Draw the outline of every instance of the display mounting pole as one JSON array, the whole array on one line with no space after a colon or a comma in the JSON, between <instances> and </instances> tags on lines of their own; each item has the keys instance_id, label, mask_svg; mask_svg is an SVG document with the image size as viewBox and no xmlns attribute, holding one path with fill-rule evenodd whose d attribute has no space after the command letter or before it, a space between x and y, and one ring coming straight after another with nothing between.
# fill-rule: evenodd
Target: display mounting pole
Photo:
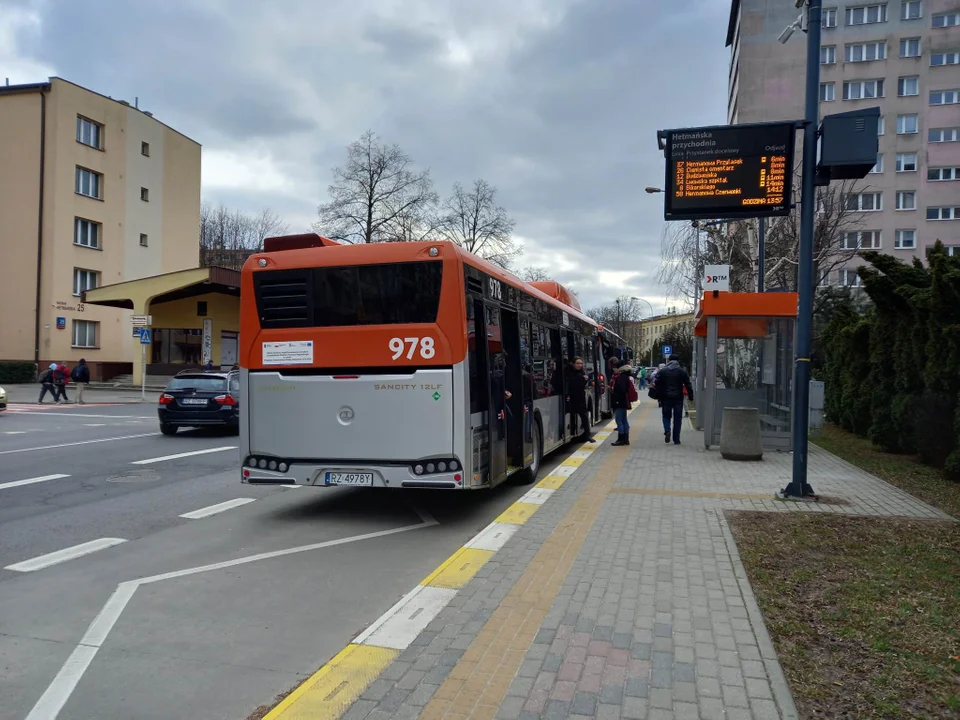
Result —
<instances>
[{"instance_id":1,"label":"display mounting pole","mask_svg":"<svg viewBox=\"0 0 960 720\"><path fill-rule=\"evenodd\" d=\"M765 289L765 217L758 217L758 281L757 285L759 293L763 293Z\"/></svg>"},{"instance_id":2,"label":"display mounting pole","mask_svg":"<svg viewBox=\"0 0 960 720\"><path fill-rule=\"evenodd\" d=\"M821 18L822 0L808 0L806 77L801 198L801 218L798 277L798 315L795 360L792 435L793 454L792 481L782 492L784 497L796 499L815 494L808 482L808 443L810 360L812 343L813 307L813 265L817 148L817 131L819 120L819 70L821 35Z\"/></svg>"},{"instance_id":3,"label":"display mounting pole","mask_svg":"<svg viewBox=\"0 0 960 720\"><path fill-rule=\"evenodd\" d=\"M141 388L141 400L145 401L146 372L146 346L141 339L141 367L142 379Z\"/></svg>"}]
</instances>

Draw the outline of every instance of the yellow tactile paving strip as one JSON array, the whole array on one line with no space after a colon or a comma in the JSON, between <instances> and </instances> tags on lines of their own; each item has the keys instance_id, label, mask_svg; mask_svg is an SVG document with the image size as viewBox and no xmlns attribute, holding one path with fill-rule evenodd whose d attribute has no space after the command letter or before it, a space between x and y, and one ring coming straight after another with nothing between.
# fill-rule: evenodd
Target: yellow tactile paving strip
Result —
<instances>
[{"instance_id":1,"label":"yellow tactile paving strip","mask_svg":"<svg viewBox=\"0 0 960 720\"><path fill-rule=\"evenodd\" d=\"M613 486L627 457L627 452L613 452L596 471L593 479L542 546L520 578L495 611L421 714L421 718L493 718L556 596L568 574L609 492Z\"/></svg>"}]
</instances>

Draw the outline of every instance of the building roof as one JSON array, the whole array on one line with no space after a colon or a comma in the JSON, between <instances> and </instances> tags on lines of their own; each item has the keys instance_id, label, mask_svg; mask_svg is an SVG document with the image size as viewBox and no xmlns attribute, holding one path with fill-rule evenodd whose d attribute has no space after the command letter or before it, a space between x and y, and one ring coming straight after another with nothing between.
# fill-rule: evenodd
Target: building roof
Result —
<instances>
[{"instance_id":1,"label":"building roof","mask_svg":"<svg viewBox=\"0 0 960 720\"><path fill-rule=\"evenodd\" d=\"M66 83L124 106L130 109L139 111L164 127L199 146L200 143L186 135L182 132L159 120L151 113L133 105L126 101L116 99L58 76L51 76L47 82L0 86L0 95L37 92L50 92L54 80Z\"/></svg>"}]
</instances>

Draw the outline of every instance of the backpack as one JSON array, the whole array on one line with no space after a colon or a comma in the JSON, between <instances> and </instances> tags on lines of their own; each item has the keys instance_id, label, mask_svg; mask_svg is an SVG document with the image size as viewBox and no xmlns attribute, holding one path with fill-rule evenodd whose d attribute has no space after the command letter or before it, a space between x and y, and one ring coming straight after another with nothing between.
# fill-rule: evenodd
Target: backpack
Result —
<instances>
[{"instance_id":1,"label":"backpack","mask_svg":"<svg viewBox=\"0 0 960 720\"><path fill-rule=\"evenodd\" d=\"M75 382L80 381L81 370L81 366L79 365L73 368L70 374L71 379Z\"/></svg>"},{"instance_id":2,"label":"backpack","mask_svg":"<svg viewBox=\"0 0 960 720\"><path fill-rule=\"evenodd\" d=\"M38 378L38 383L44 384L52 382L52 370L48 369L42 372Z\"/></svg>"},{"instance_id":3,"label":"backpack","mask_svg":"<svg viewBox=\"0 0 960 720\"><path fill-rule=\"evenodd\" d=\"M640 399L636 388L633 382L628 378L628 387L627 396L630 403L636 402Z\"/></svg>"}]
</instances>

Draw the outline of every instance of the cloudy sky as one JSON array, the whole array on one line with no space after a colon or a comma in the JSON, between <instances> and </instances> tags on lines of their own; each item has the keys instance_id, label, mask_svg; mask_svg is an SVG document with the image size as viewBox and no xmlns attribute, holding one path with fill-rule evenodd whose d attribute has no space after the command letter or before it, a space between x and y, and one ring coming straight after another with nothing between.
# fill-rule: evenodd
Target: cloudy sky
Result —
<instances>
[{"instance_id":1,"label":"cloudy sky","mask_svg":"<svg viewBox=\"0 0 960 720\"><path fill-rule=\"evenodd\" d=\"M454 182L485 178L499 188L499 200L517 221L516 231L526 250L518 265L542 265L577 293L584 308L610 301L621 293L642 296L661 309L666 291L655 282L662 229L662 196L644 194L643 187L663 185L663 159L656 142L657 129L724 123L728 56L724 44L730 0L129 0L0 0L0 73L13 83L34 82L55 74L115 98L139 98L140 106L203 145L203 198L253 211L269 206L298 231L307 230L325 196L331 169L345 158L345 146L368 128L407 151L419 165L429 168L442 196Z\"/></svg>"}]
</instances>

